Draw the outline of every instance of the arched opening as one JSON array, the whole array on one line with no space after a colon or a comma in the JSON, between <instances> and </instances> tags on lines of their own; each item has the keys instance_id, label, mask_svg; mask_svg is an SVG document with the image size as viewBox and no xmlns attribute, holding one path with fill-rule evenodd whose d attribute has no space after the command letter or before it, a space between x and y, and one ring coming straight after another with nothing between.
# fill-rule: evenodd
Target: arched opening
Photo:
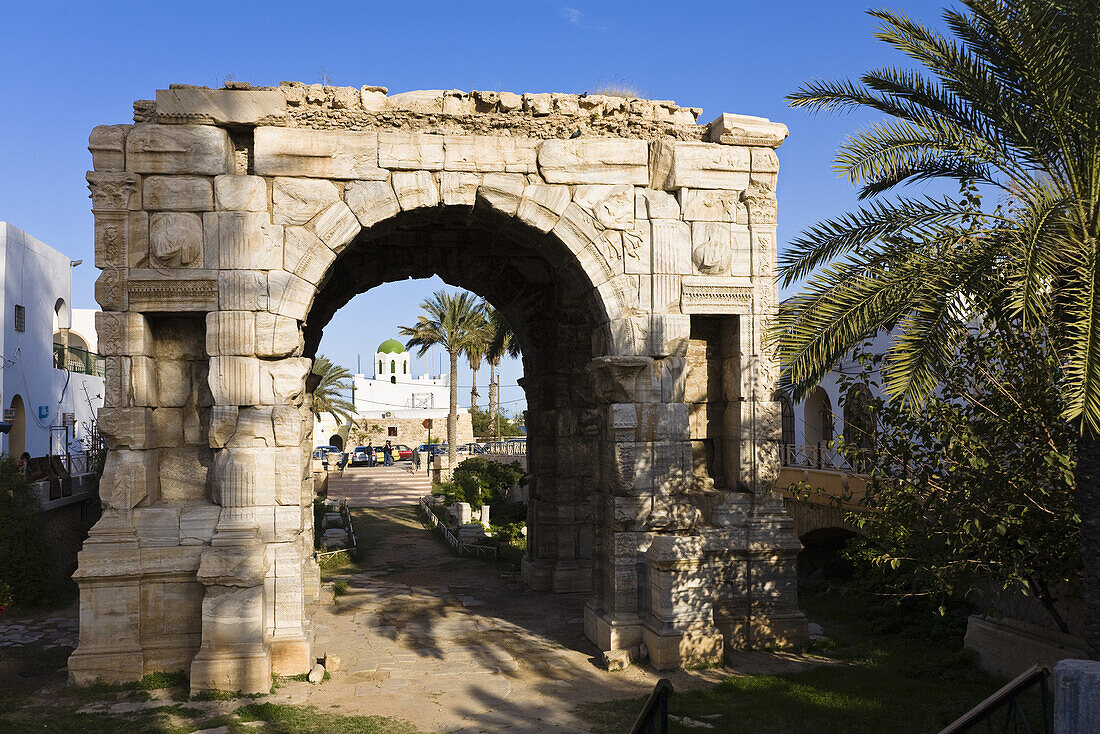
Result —
<instances>
[{"instance_id":1,"label":"arched opening","mask_svg":"<svg viewBox=\"0 0 1100 734\"><path fill-rule=\"evenodd\" d=\"M844 441L850 446L865 449L874 447L876 421L874 413L873 397L869 388L865 383L856 383L848 389L844 402Z\"/></svg>"},{"instance_id":2,"label":"arched opening","mask_svg":"<svg viewBox=\"0 0 1100 734\"><path fill-rule=\"evenodd\" d=\"M851 578L853 571L853 565L844 555L844 551L851 540L856 537L856 533L844 528L820 528L806 533L800 537L803 547L797 558L798 572L799 576L811 576L827 579L845 580Z\"/></svg>"},{"instance_id":3,"label":"arched opening","mask_svg":"<svg viewBox=\"0 0 1100 734\"><path fill-rule=\"evenodd\" d=\"M316 353L324 328L337 310L358 294L383 283L438 275L445 283L471 291L489 301L512 325L523 356L523 386L527 403L529 493L527 551L523 561L523 578L532 588L564 592L593 589L594 597L605 580L592 573L592 557L598 544L591 490L599 484L595 447L598 440L597 408L587 366L608 344L606 312L595 297L591 282L561 241L486 207L438 207L401 213L362 232L342 250L319 287L304 326L307 357Z\"/></svg>"},{"instance_id":4,"label":"arched opening","mask_svg":"<svg viewBox=\"0 0 1100 734\"><path fill-rule=\"evenodd\" d=\"M796 440L795 435L795 416L793 406L789 398L783 395L778 395L777 398L780 404L781 414L781 443L785 446L795 444Z\"/></svg>"},{"instance_id":5,"label":"arched opening","mask_svg":"<svg viewBox=\"0 0 1100 734\"><path fill-rule=\"evenodd\" d=\"M332 434L328 441L328 445L333 446L342 451L344 446L344 439L338 434Z\"/></svg>"},{"instance_id":6,"label":"arched opening","mask_svg":"<svg viewBox=\"0 0 1100 734\"><path fill-rule=\"evenodd\" d=\"M816 387L809 394L804 402L805 441L808 446L816 446L827 443L833 439L834 433L833 410L827 393L820 387Z\"/></svg>"},{"instance_id":7,"label":"arched opening","mask_svg":"<svg viewBox=\"0 0 1100 734\"><path fill-rule=\"evenodd\" d=\"M396 360L391 360L390 369L391 374L395 374L396 372Z\"/></svg>"},{"instance_id":8,"label":"arched opening","mask_svg":"<svg viewBox=\"0 0 1100 734\"><path fill-rule=\"evenodd\" d=\"M17 458L26 451L26 416L24 403L22 397L17 394L12 399L10 406L10 422L12 426L8 434L8 455L13 458Z\"/></svg>"}]
</instances>

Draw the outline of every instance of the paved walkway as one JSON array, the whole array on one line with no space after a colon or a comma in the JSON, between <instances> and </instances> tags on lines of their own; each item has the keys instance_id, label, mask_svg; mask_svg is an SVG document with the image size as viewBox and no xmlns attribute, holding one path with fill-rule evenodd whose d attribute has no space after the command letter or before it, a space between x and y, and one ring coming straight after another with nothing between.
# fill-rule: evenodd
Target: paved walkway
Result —
<instances>
[{"instance_id":1,"label":"paved walkway","mask_svg":"<svg viewBox=\"0 0 1100 734\"><path fill-rule=\"evenodd\" d=\"M346 498L351 507L387 507L400 505L415 504L419 498L431 493L431 481L426 471L414 472L410 461L403 461L388 467L347 467L343 472L335 471L329 474L328 497L332 499Z\"/></svg>"}]
</instances>

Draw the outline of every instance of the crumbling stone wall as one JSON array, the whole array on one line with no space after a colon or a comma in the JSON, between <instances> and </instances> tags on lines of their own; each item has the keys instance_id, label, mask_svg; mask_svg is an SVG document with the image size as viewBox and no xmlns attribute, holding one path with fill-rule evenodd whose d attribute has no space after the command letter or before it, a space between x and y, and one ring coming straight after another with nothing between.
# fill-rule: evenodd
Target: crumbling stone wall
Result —
<instances>
[{"instance_id":1,"label":"crumbling stone wall","mask_svg":"<svg viewBox=\"0 0 1100 734\"><path fill-rule=\"evenodd\" d=\"M320 588L312 553L311 400L305 381L325 324L351 297L380 283L435 274L486 297L509 318L523 350L529 428L530 532L522 578L535 589L589 592L584 633L604 651L645 647L659 669L717 661L729 649L804 637L806 619L797 611L793 561L799 545L772 485L778 469L779 407L772 400L776 369L762 336L778 302L774 277L777 156L786 128L759 118L723 115L708 126L694 125L698 111L669 103L569 95L419 92L388 96L382 88L334 88L285 84L276 89L172 87L135 106L135 124L96 127L89 140L94 170L88 173L95 224L99 344L106 357L106 404L99 419L111 448L101 487L104 511L80 555L81 639L69 665L73 680L132 680L154 670L189 670L193 689L268 690L271 673L303 673L313 657L308 605Z\"/></svg>"}]
</instances>

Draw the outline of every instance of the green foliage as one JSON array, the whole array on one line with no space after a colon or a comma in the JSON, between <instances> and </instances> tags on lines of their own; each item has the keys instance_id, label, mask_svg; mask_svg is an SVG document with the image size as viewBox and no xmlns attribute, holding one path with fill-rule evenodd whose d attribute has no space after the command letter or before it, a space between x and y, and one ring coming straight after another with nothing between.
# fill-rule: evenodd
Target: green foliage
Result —
<instances>
[{"instance_id":1,"label":"green foliage","mask_svg":"<svg viewBox=\"0 0 1100 734\"><path fill-rule=\"evenodd\" d=\"M851 546L852 559L874 569L894 594L924 596L945 604L954 596L970 597L980 590L1015 591L1037 596L1063 631L1066 626L1055 608L1052 585L1077 582L1080 567L1078 514L1074 502L1074 431L1061 417L1065 407L1056 386L1060 367L1043 336L1025 329L1017 322L989 322L965 336L936 393L914 410L895 401L871 399L869 408L875 419L872 441L850 436L838 443L850 460L871 473L865 502L870 512L851 515L865 534ZM842 375L841 390L864 381L872 387L881 356L858 355L865 371L859 375Z\"/></svg>"},{"instance_id":2,"label":"green foliage","mask_svg":"<svg viewBox=\"0 0 1100 734\"><path fill-rule=\"evenodd\" d=\"M318 354L313 363L312 373L320 378L313 390L313 414L319 418L323 414L328 414L338 421L349 419L355 412L354 405L342 395L351 390L351 374L346 368L334 364L325 356Z\"/></svg>"},{"instance_id":3,"label":"green foliage","mask_svg":"<svg viewBox=\"0 0 1100 734\"><path fill-rule=\"evenodd\" d=\"M522 435L522 427L516 418L501 414L496 421L490 411L481 409L475 406L470 409L471 421L474 435L483 438L495 436L513 436Z\"/></svg>"},{"instance_id":4,"label":"green foliage","mask_svg":"<svg viewBox=\"0 0 1100 734\"><path fill-rule=\"evenodd\" d=\"M458 501L468 502L476 508L484 504L498 502L503 498L505 490L524 479L526 475L517 462L505 464L489 460L483 457L470 457L458 464L453 473L453 483L456 495L465 498Z\"/></svg>"},{"instance_id":5,"label":"green foliage","mask_svg":"<svg viewBox=\"0 0 1100 734\"><path fill-rule=\"evenodd\" d=\"M6 456L0 456L0 605L34 606L47 603L56 597L66 582L56 568L53 547L47 542L44 522L40 506L31 483L18 469L14 460Z\"/></svg>"},{"instance_id":6,"label":"green foliage","mask_svg":"<svg viewBox=\"0 0 1100 734\"><path fill-rule=\"evenodd\" d=\"M901 185L936 181L960 186L958 195L937 198L905 196L875 201L854 212L816 225L797 239L781 258L780 272L783 285L805 280L802 292L786 302L770 333L796 393L808 391L842 356L883 328L899 334L885 355L884 387L910 403L920 403L932 390L974 317L1001 304L1030 324L1045 324L1066 368L1058 383L1065 415L1083 425L1100 426L1100 299L1096 295L1100 261L1096 256L1100 230L1100 84L1096 60L1100 50L1100 17L1094 0L1018 0L961 0L962 9L942 13L950 35L943 35L899 13L883 10L869 12L879 23L876 37L907 57L905 67L872 69L855 81L811 81L788 98L792 106L827 112L871 111L887 118L853 134L837 153L836 168L860 189L861 198L877 198Z\"/></svg>"},{"instance_id":7,"label":"green foliage","mask_svg":"<svg viewBox=\"0 0 1100 734\"><path fill-rule=\"evenodd\" d=\"M399 719L379 716L346 716L323 712L312 706L294 706L269 703L261 703L238 708L234 714L243 722L264 722L264 727L257 729L248 726L248 731L256 730L276 734L324 734L337 731L347 734L418 734L418 730L410 724Z\"/></svg>"},{"instance_id":8,"label":"green foliage","mask_svg":"<svg viewBox=\"0 0 1100 734\"><path fill-rule=\"evenodd\" d=\"M347 581L340 580L333 583L333 593L334 597L338 597L347 593L349 589L349 585Z\"/></svg>"}]
</instances>

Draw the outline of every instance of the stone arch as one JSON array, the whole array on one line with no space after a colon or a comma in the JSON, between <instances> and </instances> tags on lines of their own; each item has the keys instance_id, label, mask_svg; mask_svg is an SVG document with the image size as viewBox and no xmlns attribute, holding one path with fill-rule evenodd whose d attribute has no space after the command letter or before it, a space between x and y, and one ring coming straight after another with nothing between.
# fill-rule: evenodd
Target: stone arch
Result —
<instances>
[{"instance_id":1,"label":"stone arch","mask_svg":"<svg viewBox=\"0 0 1100 734\"><path fill-rule=\"evenodd\" d=\"M320 594L312 548L311 403L306 378L323 326L348 297L387 280L434 274L486 296L516 326L525 361L534 523L523 578L535 588L588 591L584 634L606 652L645 645L656 668L717 662L725 649L802 639L807 631L790 583L798 545L780 500L770 492L777 472L778 406L771 400L777 370L761 338L777 303L774 278L776 154L786 132L782 125L726 114L705 128L670 103L563 95L526 95L518 107L503 95L451 93L386 98L374 88L312 92L290 83L274 90L161 89L155 103L138 103L136 125L97 127L90 139L94 170L88 174L95 223L99 336L107 374L100 422L111 447L100 488L105 508L80 557L82 635L69 667L74 681L131 680L154 670L190 670L192 689L268 690L271 672L302 673L313 657L306 605Z\"/></svg>"},{"instance_id":2,"label":"stone arch","mask_svg":"<svg viewBox=\"0 0 1100 734\"><path fill-rule=\"evenodd\" d=\"M17 394L12 397L10 404L11 417L10 421L11 427L7 435L8 453L9 457L17 459L26 451L26 408L21 395Z\"/></svg>"}]
</instances>

